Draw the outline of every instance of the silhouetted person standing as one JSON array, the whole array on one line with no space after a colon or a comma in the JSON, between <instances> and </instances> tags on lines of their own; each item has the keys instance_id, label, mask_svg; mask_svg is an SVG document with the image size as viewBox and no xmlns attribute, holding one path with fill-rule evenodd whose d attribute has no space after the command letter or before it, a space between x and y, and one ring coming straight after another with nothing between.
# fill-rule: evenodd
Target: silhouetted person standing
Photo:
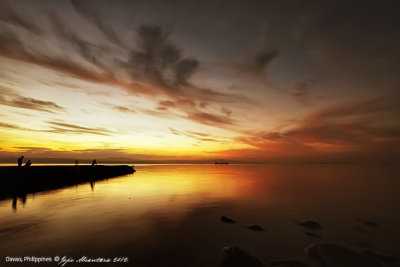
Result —
<instances>
[{"instance_id":1,"label":"silhouetted person standing","mask_svg":"<svg viewBox=\"0 0 400 267\"><path fill-rule=\"evenodd\" d=\"M91 190L94 191L95 183L93 180L90 180L90 182Z\"/></svg>"},{"instance_id":2,"label":"silhouetted person standing","mask_svg":"<svg viewBox=\"0 0 400 267\"><path fill-rule=\"evenodd\" d=\"M15 213L17 210L17 200L16 196L14 196L12 202L12 208Z\"/></svg>"},{"instance_id":3,"label":"silhouetted person standing","mask_svg":"<svg viewBox=\"0 0 400 267\"><path fill-rule=\"evenodd\" d=\"M18 164L18 167L21 167L22 165L24 156L20 156L22 157L18 158L18 162L17 160Z\"/></svg>"},{"instance_id":4,"label":"silhouetted person standing","mask_svg":"<svg viewBox=\"0 0 400 267\"><path fill-rule=\"evenodd\" d=\"M95 158L92 163L92 167L93 166L97 165L97 162Z\"/></svg>"},{"instance_id":5,"label":"silhouetted person standing","mask_svg":"<svg viewBox=\"0 0 400 267\"><path fill-rule=\"evenodd\" d=\"M32 163L31 164L31 160L28 160L25 165L25 167L30 167Z\"/></svg>"},{"instance_id":6,"label":"silhouetted person standing","mask_svg":"<svg viewBox=\"0 0 400 267\"><path fill-rule=\"evenodd\" d=\"M75 169L77 173L79 170L79 160L75 160Z\"/></svg>"}]
</instances>

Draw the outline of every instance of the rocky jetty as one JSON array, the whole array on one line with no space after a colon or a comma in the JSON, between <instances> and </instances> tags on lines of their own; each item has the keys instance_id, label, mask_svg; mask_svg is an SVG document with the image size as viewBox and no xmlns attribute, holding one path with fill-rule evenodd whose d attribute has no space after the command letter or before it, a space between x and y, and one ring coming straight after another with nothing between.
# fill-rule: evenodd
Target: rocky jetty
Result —
<instances>
[{"instance_id":1,"label":"rocky jetty","mask_svg":"<svg viewBox=\"0 0 400 267\"><path fill-rule=\"evenodd\" d=\"M88 165L86 166L41 166L19 167L0 167L0 199L10 197L52 189L78 184L86 182L90 182L133 173L136 172L132 166L122 165L111 165L107 166L103 165L92 166Z\"/></svg>"}]
</instances>

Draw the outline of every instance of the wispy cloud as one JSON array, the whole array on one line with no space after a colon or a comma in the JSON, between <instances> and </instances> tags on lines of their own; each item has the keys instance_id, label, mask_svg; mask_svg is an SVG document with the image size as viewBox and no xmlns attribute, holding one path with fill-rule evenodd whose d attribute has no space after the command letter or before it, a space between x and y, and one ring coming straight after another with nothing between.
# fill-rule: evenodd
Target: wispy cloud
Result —
<instances>
[{"instance_id":1,"label":"wispy cloud","mask_svg":"<svg viewBox=\"0 0 400 267\"><path fill-rule=\"evenodd\" d=\"M108 106L115 110L116 110L123 113L129 113L134 114L132 113L137 113L137 111L133 108L119 105L107 104L105 105Z\"/></svg>"},{"instance_id":2,"label":"wispy cloud","mask_svg":"<svg viewBox=\"0 0 400 267\"><path fill-rule=\"evenodd\" d=\"M0 122L0 128L15 130L18 130L34 132L46 132L56 134L71 134L75 135L84 134L90 134L94 135L109 136L115 133L114 132L103 128L94 128L67 123L54 121L48 121L46 122L50 127L38 129L34 129L22 127L18 125ZM32 147L26 147L27 149ZM20 148L22 147L17 147Z\"/></svg>"},{"instance_id":3,"label":"wispy cloud","mask_svg":"<svg viewBox=\"0 0 400 267\"><path fill-rule=\"evenodd\" d=\"M29 147L28 147L17 146L13 148L16 148L25 152L35 152L33 153L40 152L45 152L52 151L52 149L44 147L37 147L31 146L33 147Z\"/></svg>"},{"instance_id":4,"label":"wispy cloud","mask_svg":"<svg viewBox=\"0 0 400 267\"><path fill-rule=\"evenodd\" d=\"M8 24L22 28L32 33L37 34L41 34L42 32L41 28L36 25L34 21L30 18L27 17L27 14L22 15L20 14L8 5L7 1L2 1L0 4L0 20Z\"/></svg>"},{"instance_id":5,"label":"wispy cloud","mask_svg":"<svg viewBox=\"0 0 400 267\"><path fill-rule=\"evenodd\" d=\"M311 80L304 80L306 81L299 82L294 86L290 94L292 97L300 103L304 105L308 105L312 103L310 103L309 94L310 86L315 82Z\"/></svg>"},{"instance_id":6,"label":"wispy cloud","mask_svg":"<svg viewBox=\"0 0 400 267\"><path fill-rule=\"evenodd\" d=\"M277 56L278 58L279 52L276 48L272 50L265 50L260 52L255 55L254 56L248 64L247 68L243 69L246 71L251 72L257 75L266 75L266 71L268 67Z\"/></svg>"},{"instance_id":7,"label":"wispy cloud","mask_svg":"<svg viewBox=\"0 0 400 267\"><path fill-rule=\"evenodd\" d=\"M169 131L175 135L181 136L185 136L196 140L202 142L214 142L225 143L226 141L226 139L218 137L213 136L209 134L205 133L190 131L179 131L171 127L168 127Z\"/></svg>"},{"instance_id":8,"label":"wispy cloud","mask_svg":"<svg viewBox=\"0 0 400 267\"><path fill-rule=\"evenodd\" d=\"M215 4L207 1L200 7L191 3L182 4L178 10L167 1L158 1L149 3L124 2L110 5L102 1L95 3L72 0L33 5L27 2L0 1L0 56L7 66L2 66L4 84L19 86L19 90L28 92L30 85L27 80L47 80L46 88L68 90L68 96L79 90L87 93L88 106L107 109L98 113L80 113L107 120L109 114L99 117L109 111L112 116L120 112L123 118L149 115L157 117L164 123L181 119L204 125L228 130L239 135L234 141L252 146L247 155L303 155L322 152L362 151L374 148L394 147L399 141L399 110L398 95L372 98L376 93L398 91L398 41L395 37L398 18L394 4L365 4L369 7L361 10L353 3L337 17L340 4L309 1L294 6L266 1L251 5L240 2ZM22 109L0 124L3 129L77 135L114 135L113 131L104 126L99 128L94 124L83 125L66 117L75 111L43 94L17 94L11 91L0 91L0 105L29 110L36 115L40 112L46 119L35 116L36 129L28 129L11 120L12 116L21 116ZM221 142L225 138L195 130L175 130L176 126L171 133L199 141ZM375 27L364 27L371 21L369 11L372 6L377 6ZM40 67L25 78L20 71L28 66L32 68ZM155 6L166 11L156 16L151 12ZM351 98L360 100L345 103L342 99ZM323 101L324 97L333 95L331 101ZM318 95L322 95L317 103L312 102ZM94 95L104 89L106 95ZM208 16L191 16L197 12ZM50 72L49 78L45 77L45 70ZM51 97L62 96L61 91ZM54 82L53 75L61 78ZM114 89L123 91L116 95Z\"/></svg>"},{"instance_id":9,"label":"wispy cloud","mask_svg":"<svg viewBox=\"0 0 400 267\"><path fill-rule=\"evenodd\" d=\"M91 162L96 157L101 163L101 159L105 159L117 161L121 162L121 160L126 161L132 160L132 158L136 158L136 155L126 153L123 149L119 148L103 148L81 149L72 150L66 149L62 147L58 148L41 147L37 147L15 146L14 148L19 150L15 152L9 152L5 151L0 154L0 156L13 157L18 157L22 154L27 158L34 158L37 160L33 160L33 164L41 162L49 163L49 159L52 161L57 158L56 162L68 162L69 159L72 164L75 159L91 160L87 162Z\"/></svg>"},{"instance_id":10,"label":"wispy cloud","mask_svg":"<svg viewBox=\"0 0 400 267\"><path fill-rule=\"evenodd\" d=\"M111 69L109 65L109 62L105 62L105 56L109 50L108 46L101 45L97 43L95 44L86 40L62 22L57 14L53 12L49 12L48 18L51 22L54 34L61 39L61 43L72 46L75 51L77 55L81 56L83 59L92 64L109 76L113 76ZM103 55L100 57L97 55Z\"/></svg>"},{"instance_id":11,"label":"wispy cloud","mask_svg":"<svg viewBox=\"0 0 400 267\"><path fill-rule=\"evenodd\" d=\"M217 126L221 127L234 121L229 118L223 118L224 115L230 115L231 111L226 108L217 108L233 101L252 102L246 97L235 94L223 93L213 89L200 87L193 84L190 80L197 70L200 62L192 57L182 57L182 50L170 40L171 30L155 25L140 25L135 29L136 37L136 43L131 48L119 45L119 39L111 28L107 26L98 19L96 14L86 8L83 4L72 1L73 6L78 12L102 31L113 44L114 46L104 43L99 44L95 41L82 37L54 12L47 12L46 14L51 26L52 32L44 32L40 39L44 42L50 41L52 34L58 38L61 46L71 53L67 58L64 54L50 53L31 46L28 39L9 29L0 33L0 55L6 57L39 65L83 80L115 86L122 88L133 94L140 94L150 98L158 98L163 95L166 99L160 102L158 109L165 115L172 108L181 113L187 113L182 118L209 125L213 123ZM31 104L37 107L51 103L39 103L29 99L20 99L21 101L13 105ZM214 105L213 114L209 114L203 107ZM130 111L129 107L119 107L120 111L125 112ZM94 68L88 67L86 63L92 64ZM77 60L75 54L82 59ZM114 56L118 54L118 60ZM58 107L53 105L53 109Z\"/></svg>"},{"instance_id":12,"label":"wispy cloud","mask_svg":"<svg viewBox=\"0 0 400 267\"><path fill-rule=\"evenodd\" d=\"M64 108L51 101L45 101L33 98L27 97L22 96L9 90L3 89L5 88L0 88L1 95L0 96L0 105L4 105L9 106L26 109L41 111L52 113L64 111Z\"/></svg>"},{"instance_id":13,"label":"wispy cloud","mask_svg":"<svg viewBox=\"0 0 400 267\"><path fill-rule=\"evenodd\" d=\"M224 115L220 115L203 112L193 112L191 113L190 113L186 116L185 117L193 121L203 124L217 126L222 128L227 125L234 125L235 121L229 117Z\"/></svg>"},{"instance_id":14,"label":"wispy cloud","mask_svg":"<svg viewBox=\"0 0 400 267\"><path fill-rule=\"evenodd\" d=\"M72 0L70 1L72 5L77 12L82 15L82 17L97 27L104 35L109 41L119 46L123 46L121 39L113 28L106 24L106 23L98 14L93 11L93 3L78 1L80 0Z\"/></svg>"},{"instance_id":15,"label":"wispy cloud","mask_svg":"<svg viewBox=\"0 0 400 267\"><path fill-rule=\"evenodd\" d=\"M19 130L25 129L21 127L14 124L12 124L4 123L0 122L0 126L1 128L12 129L21 129Z\"/></svg>"},{"instance_id":16,"label":"wispy cloud","mask_svg":"<svg viewBox=\"0 0 400 267\"><path fill-rule=\"evenodd\" d=\"M333 105L323 108L312 113L305 118L291 125L290 129L275 131L253 131L244 136L237 137L236 140L264 150L266 155L273 153L277 153L283 155L308 155L313 153L322 152L326 153L335 152L351 152L369 150L373 147L378 147L383 148L385 144L398 144L400 141L400 127L396 124L390 123L399 112L397 107L399 103L395 100L394 96L385 96L376 98ZM379 118L386 118L388 121L379 121Z\"/></svg>"},{"instance_id":17,"label":"wispy cloud","mask_svg":"<svg viewBox=\"0 0 400 267\"><path fill-rule=\"evenodd\" d=\"M113 132L109 130L102 128L92 128L84 126L76 125L62 122L52 121L47 121L48 125L49 124L51 129L46 131L54 133L79 134L87 134L100 135L107 136L112 134Z\"/></svg>"},{"instance_id":18,"label":"wispy cloud","mask_svg":"<svg viewBox=\"0 0 400 267\"><path fill-rule=\"evenodd\" d=\"M191 135L194 135L202 137L207 137L211 135L209 134L200 132L192 131L187 131L185 132Z\"/></svg>"}]
</instances>

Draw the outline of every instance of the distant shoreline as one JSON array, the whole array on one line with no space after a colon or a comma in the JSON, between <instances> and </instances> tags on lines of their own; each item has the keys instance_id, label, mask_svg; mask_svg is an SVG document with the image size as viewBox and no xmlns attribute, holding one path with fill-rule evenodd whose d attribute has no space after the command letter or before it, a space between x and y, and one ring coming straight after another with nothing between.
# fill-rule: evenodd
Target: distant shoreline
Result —
<instances>
[{"instance_id":1,"label":"distant shoreline","mask_svg":"<svg viewBox=\"0 0 400 267\"><path fill-rule=\"evenodd\" d=\"M208 161L206 162L133 162L106 162L98 160L103 164L111 166L120 165L136 166L157 165L214 165L218 166L223 165L283 165L375 165L384 165L382 166L391 165L399 165L400 167L400 162L237 162L233 161L228 164L215 164L215 162ZM76 164L72 162L40 162L33 159L32 162L32 166L75 166ZM0 162L0 167L8 167L17 166L17 161L11 162ZM78 166L90 166L92 162L80 162Z\"/></svg>"}]
</instances>

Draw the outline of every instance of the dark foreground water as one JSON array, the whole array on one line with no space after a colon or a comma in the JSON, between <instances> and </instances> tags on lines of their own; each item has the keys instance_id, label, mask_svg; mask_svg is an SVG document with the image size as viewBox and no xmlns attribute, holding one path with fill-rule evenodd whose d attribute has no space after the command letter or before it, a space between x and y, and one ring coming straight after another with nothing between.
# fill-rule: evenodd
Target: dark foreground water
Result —
<instances>
[{"instance_id":1,"label":"dark foreground water","mask_svg":"<svg viewBox=\"0 0 400 267\"><path fill-rule=\"evenodd\" d=\"M54 261L55 256L66 257L76 260L85 255L88 259L121 257L123 262L128 257L128 263L111 264L97 263L69 263L64 266L251 266L255 263L246 256L251 255L267 266L399 266L400 244L400 167L389 166L327 165L138 165L136 174L30 195L0 201L0 266L58 266ZM33 264L26 260L24 264L11 263L9 259L27 256L50 257L54 260L50 263ZM306 221L313 221L321 225L321 229L311 229L298 224ZM226 216L237 223L231 224L220 221L221 216ZM257 225L266 231L254 231L246 227Z\"/></svg>"}]
</instances>

